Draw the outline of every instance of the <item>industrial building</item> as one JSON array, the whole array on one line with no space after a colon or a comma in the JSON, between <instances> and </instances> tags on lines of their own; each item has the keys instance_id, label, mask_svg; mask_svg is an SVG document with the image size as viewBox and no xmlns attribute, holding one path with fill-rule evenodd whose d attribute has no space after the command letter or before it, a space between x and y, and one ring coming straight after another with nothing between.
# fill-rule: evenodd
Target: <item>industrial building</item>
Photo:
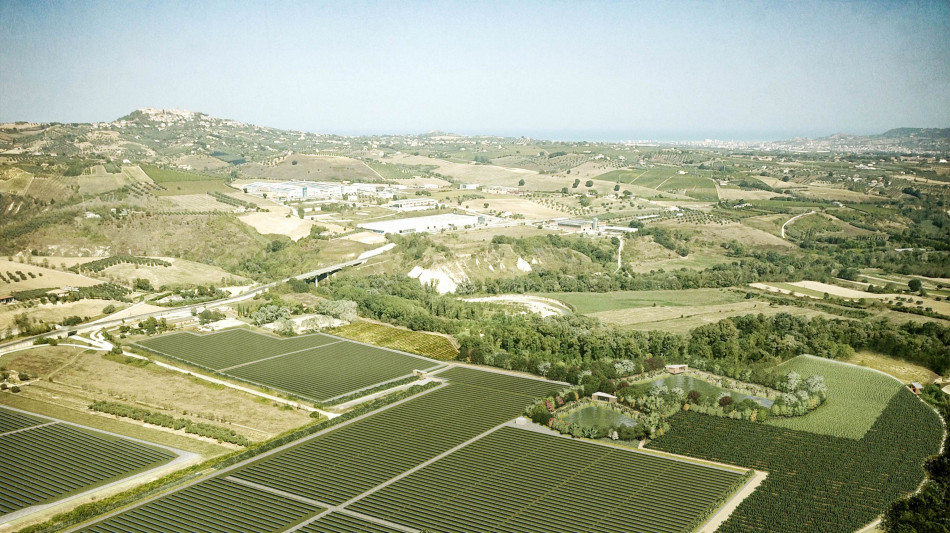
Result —
<instances>
[{"instance_id":1,"label":"industrial building","mask_svg":"<svg viewBox=\"0 0 950 533\"><path fill-rule=\"evenodd\" d=\"M412 211L432 209L438 207L438 203L436 200L429 198L415 198L392 201L385 206L402 211Z\"/></svg>"},{"instance_id":2,"label":"industrial building","mask_svg":"<svg viewBox=\"0 0 950 533\"><path fill-rule=\"evenodd\" d=\"M392 189L383 185L360 183L348 184L344 183L291 180L284 182L254 182L243 186L244 192L261 196L266 195L271 198L279 200L295 201L313 199L343 199L358 196L371 196L379 198L393 198L395 193Z\"/></svg>"},{"instance_id":3,"label":"industrial building","mask_svg":"<svg viewBox=\"0 0 950 533\"><path fill-rule=\"evenodd\" d=\"M431 233L445 230L462 229L477 226L480 217L468 215L446 214L435 215L398 219L386 221L360 224L357 227L370 231L382 234L402 234L427 232Z\"/></svg>"}]
</instances>

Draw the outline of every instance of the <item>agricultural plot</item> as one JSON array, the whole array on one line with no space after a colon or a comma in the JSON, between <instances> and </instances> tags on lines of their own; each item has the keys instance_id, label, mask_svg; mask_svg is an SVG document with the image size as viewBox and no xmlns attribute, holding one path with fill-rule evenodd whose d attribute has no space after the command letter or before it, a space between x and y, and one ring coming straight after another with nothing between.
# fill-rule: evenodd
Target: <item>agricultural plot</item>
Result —
<instances>
[{"instance_id":1,"label":"agricultural plot","mask_svg":"<svg viewBox=\"0 0 950 533\"><path fill-rule=\"evenodd\" d=\"M768 477L754 493L742 502L718 531L725 533L796 533L802 531L854 531L875 519L892 500L915 490L925 475L921 465L925 458L938 452L944 430L938 415L906 389L899 388L871 428L858 440L684 412L671 418L672 430L650 443L649 448L768 471Z\"/></svg>"},{"instance_id":2,"label":"agricultural plot","mask_svg":"<svg viewBox=\"0 0 950 533\"><path fill-rule=\"evenodd\" d=\"M634 308L643 308L656 306L673 307L685 307L703 305L732 304L743 301L745 297L739 293L718 289L688 289L681 290L627 291L616 291L596 294L579 292L571 293L549 293L541 295L568 303L573 307L578 314L585 314Z\"/></svg>"},{"instance_id":3,"label":"agricultural plot","mask_svg":"<svg viewBox=\"0 0 950 533\"><path fill-rule=\"evenodd\" d=\"M686 196L702 201L718 201L719 199L715 184L712 180L704 176L694 174L692 170L687 174L679 174L679 168L671 167L658 167L649 169L615 170L596 176L596 179L614 182L624 183L663 192Z\"/></svg>"},{"instance_id":4,"label":"agricultural plot","mask_svg":"<svg viewBox=\"0 0 950 533\"><path fill-rule=\"evenodd\" d=\"M402 531L359 519L343 513L331 513L300 529L300 533L403 533Z\"/></svg>"},{"instance_id":5,"label":"agricultural plot","mask_svg":"<svg viewBox=\"0 0 950 533\"><path fill-rule=\"evenodd\" d=\"M314 401L324 401L411 374L414 369L432 369L438 364L428 359L356 343L322 334L280 339L243 330L232 330L208 335L181 333L146 340L138 344L147 350L176 359L245 381L291 393Z\"/></svg>"},{"instance_id":6,"label":"agricultural plot","mask_svg":"<svg viewBox=\"0 0 950 533\"><path fill-rule=\"evenodd\" d=\"M240 470L233 477L271 487L328 504L338 505L504 422L516 418L531 401L529 395L473 386L462 383L451 383L446 386L362 420L358 423L345 426L313 439Z\"/></svg>"},{"instance_id":7,"label":"agricultural plot","mask_svg":"<svg viewBox=\"0 0 950 533\"><path fill-rule=\"evenodd\" d=\"M148 350L198 366L212 370L216 370L310 348L314 348L338 340L324 335L309 335L282 339L242 329L236 329L212 334L202 335L186 332L176 333L143 340L137 344Z\"/></svg>"},{"instance_id":8,"label":"agricultural plot","mask_svg":"<svg viewBox=\"0 0 950 533\"><path fill-rule=\"evenodd\" d=\"M65 424L43 420L0 409L0 420L5 427L20 427L0 435L0 502L0 515L10 513L32 506L46 503L142 472L169 462L176 456L172 452L104 434L80 429Z\"/></svg>"},{"instance_id":9,"label":"agricultural plot","mask_svg":"<svg viewBox=\"0 0 950 533\"><path fill-rule=\"evenodd\" d=\"M600 445L508 427L504 427L470 445L374 493L350 506L352 510L412 527L441 532L484 532L529 533L542 529L546 531L611 532L626 531L677 532L694 530L707 515L745 480L742 473ZM607 479L619 480L619 484L604 484Z\"/></svg>"},{"instance_id":10,"label":"agricultural plot","mask_svg":"<svg viewBox=\"0 0 950 533\"><path fill-rule=\"evenodd\" d=\"M502 393L512 394L524 396L528 401L541 397L546 396L561 386L554 382L533 378L529 378L489 371L478 370L459 366L455 366L439 373L438 377L450 380L453 383L458 383Z\"/></svg>"},{"instance_id":11,"label":"agricultural plot","mask_svg":"<svg viewBox=\"0 0 950 533\"><path fill-rule=\"evenodd\" d=\"M458 349L444 336L398 328L388 325L370 322L359 321L334 329L331 333L354 340L403 351L410 352L440 360L452 360L458 356Z\"/></svg>"},{"instance_id":12,"label":"agricultural plot","mask_svg":"<svg viewBox=\"0 0 950 533\"><path fill-rule=\"evenodd\" d=\"M213 478L143 505L82 530L81 533L128 533L148 531L160 531L164 533L269 533L288 529L324 510L319 507L221 478Z\"/></svg>"},{"instance_id":13,"label":"agricultural plot","mask_svg":"<svg viewBox=\"0 0 950 533\"><path fill-rule=\"evenodd\" d=\"M892 398L903 386L894 378L873 370L812 356L798 356L776 367L775 372L784 374L793 371L804 377L817 374L824 376L828 392L828 398L824 404L809 414L798 417L769 419L766 423L778 427L853 439L861 439L869 431Z\"/></svg>"},{"instance_id":14,"label":"agricultural plot","mask_svg":"<svg viewBox=\"0 0 950 533\"><path fill-rule=\"evenodd\" d=\"M14 411L0 409L0 436L7 433L29 427L36 426L45 422L40 419Z\"/></svg>"}]
</instances>

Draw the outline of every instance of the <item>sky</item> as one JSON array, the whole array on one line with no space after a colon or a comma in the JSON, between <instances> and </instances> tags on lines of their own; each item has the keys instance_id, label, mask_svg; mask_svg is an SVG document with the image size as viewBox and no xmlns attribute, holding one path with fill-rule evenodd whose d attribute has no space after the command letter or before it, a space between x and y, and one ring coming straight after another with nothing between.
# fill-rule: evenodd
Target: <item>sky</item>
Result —
<instances>
[{"instance_id":1,"label":"sky","mask_svg":"<svg viewBox=\"0 0 950 533\"><path fill-rule=\"evenodd\" d=\"M352 134L419 133L435 130L469 134L492 134L568 140L703 139L764 140L837 133L874 134L896 127L950 127L950 0L925 2L813 2L809 1L649 2L212 2L137 1L109 2L1 0L0 5L0 121L108 122L141 107L188 109L260 125L321 133Z\"/></svg>"}]
</instances>

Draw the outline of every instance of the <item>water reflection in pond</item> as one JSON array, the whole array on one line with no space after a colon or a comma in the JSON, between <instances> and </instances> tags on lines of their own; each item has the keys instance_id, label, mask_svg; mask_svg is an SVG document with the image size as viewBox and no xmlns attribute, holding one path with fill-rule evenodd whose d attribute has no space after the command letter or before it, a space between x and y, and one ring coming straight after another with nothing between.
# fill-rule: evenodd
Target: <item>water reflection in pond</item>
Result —
<instances>
[{"instance_id":1,"label":"water reflection in pond","mask_svg":"<svg viewBox=\"0 0 950 533\"><path fill-rule=\"evenodd\" d=\"M594 405L590 405L569 413L565 418L568 421L586 427L608 427L627 426L632 427L638 424L636 420L619 412L606 408Z\"/></svg>"},{"instance_id":2,"label":"water reflection in pond","mask_svg":"<svg viewBox=\"0 0 950 533\"><path fill-rule=\"evenodd\" d=\"M767 398L749 395L722 388L692 376L680 374L666 376L651 382L654 387L664 385L669 389L678 388L682 389L686 393L695 390L700 393L703 397L710 397L717 398L724 393L730 394L737 403L747 399L751 399L757 402L764 407L769 408L773 405L774 401Z\"/></svg>"}]
</instances>

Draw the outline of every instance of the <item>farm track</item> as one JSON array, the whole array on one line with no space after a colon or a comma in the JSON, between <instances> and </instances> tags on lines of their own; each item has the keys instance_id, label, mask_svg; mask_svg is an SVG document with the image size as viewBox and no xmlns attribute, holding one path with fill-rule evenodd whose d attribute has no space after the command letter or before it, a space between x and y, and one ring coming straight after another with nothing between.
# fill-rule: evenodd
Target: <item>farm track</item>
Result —
<instances>
[{"instance_id":1,"label":"farm track","mask_svg":"<svg viewBox=\"0 0 950 533\"><path fill-rule=\"evenodd\" d=\"M176 458L176 453L168 449L149 445L45 417L32 416L12 409L0 408L0 448L3 452L0 462L0 524L67 498L164 465ZM24 466L30 470L28 476L21 471Z\"/></svg>"}]
</instances>

